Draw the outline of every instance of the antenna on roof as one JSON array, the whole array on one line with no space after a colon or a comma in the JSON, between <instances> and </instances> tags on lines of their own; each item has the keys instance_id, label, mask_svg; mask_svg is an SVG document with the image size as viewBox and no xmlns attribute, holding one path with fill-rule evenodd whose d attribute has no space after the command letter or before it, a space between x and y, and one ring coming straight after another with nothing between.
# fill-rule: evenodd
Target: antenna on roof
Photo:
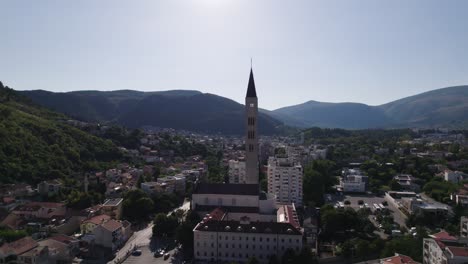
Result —
<instances>
[{"instance_id":1,"label":"antenna on roof","mask_svg":"<svg viewBox=\"0 0 468 264\"><path fill-rule=\"evenodd\" d=\"M252 56L251 58L251 70L252 68Z\"/></svg>"}]
</instances>

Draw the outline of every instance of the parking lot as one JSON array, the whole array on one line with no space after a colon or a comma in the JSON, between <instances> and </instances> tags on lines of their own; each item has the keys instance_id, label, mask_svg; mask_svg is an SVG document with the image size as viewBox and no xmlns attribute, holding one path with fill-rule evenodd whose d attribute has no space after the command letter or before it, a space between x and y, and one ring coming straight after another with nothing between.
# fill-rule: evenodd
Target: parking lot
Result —
<instances>
[{"instance_id":1,"label":"parking lot","mask_svg":"<svg viewBox=\"0 0 468 264\"><path fill-rule=\"evenodd\" d=\"M375 210L373 204L381 204L386 200L380 196L376 196L372 194L343 194L345 195L337 194L326 194L326 202L334 205L340 202L345 203L345 201L349 201L350 203L349 205L345 205L345 207L350 207L356 210L360 209L359 201L362 200L365 205L366 203L373 213ZM395 222L402 226L406 227L406 216L399 210L389 203L385 208L389 209L393 217Z\"/></svg>"},{"instance_id":2,"label":"parking lot","mask_svg":"<svg viewBox=\"0 0 468 264\"><path fill-rule=\"evenodd\" d=\"M122 263L127 264L140 264L140 263L144 264L148 263L166 264L170 263L177 264L182 263L181 257L179 255L177 251L178 250L173 250L169 251L170 255L169 259L165 260L162 256L157 258L153 256L154 252L152 252L149 246L146 246L138 249L142 251L142 254L139 256L130 256Z\"/></svg>"}]
</instances>

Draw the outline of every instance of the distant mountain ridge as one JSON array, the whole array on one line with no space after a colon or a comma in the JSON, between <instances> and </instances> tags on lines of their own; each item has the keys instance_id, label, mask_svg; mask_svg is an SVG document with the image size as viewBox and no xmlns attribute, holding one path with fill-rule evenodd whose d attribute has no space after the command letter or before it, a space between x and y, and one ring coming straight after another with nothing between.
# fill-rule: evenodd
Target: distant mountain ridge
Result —
<instances>
[{"instance_id":1,"label":"distant mountain ridge","mask_svg":"<svg viewBox=\"0 0 468 264\"><path fill-rule=\"evenodd\" d=\"M143 92L128 90L122 90L105 92L97 91L81 91L61 93L56 93L40 90L19 92L38 104L63 113L75 118L86 121L103 122L113 122L130 127L155 126L211 133L238 134L244 134L244 106L232 100L212 94L205 94L198 91L188 90L176 90L157 92ZM259 127L263 134L267 135L276 133L282 122L260 112L259 117Z\"/></svg>"},{"instance_id":2,"label":"distant mountain ridge","mask_svg":"<svg viewBox=\"0 0 468 264\"><path fill-rule=\"evenodd\" d=\"M287 125L291 125L304 124L300 127L310 127L315 126L319 127L353 129L382 128L400 128L407 127L430 128L438 127L461 128L468 128L468 86L455 86L430 91L416 95L407 97L378 106L373 106L357 103L326 103L311 101L301 104L280 108L272 111L278 119L282 121ZM288 117L294 117L293 121Z\"/></svg>"},{"instance_id":3,"label":"distant mountain ridge","mask_svg":"<svg viewBox=\"0 0 468 264\"><path fill-rule=\"evenodd\" d=\"M104 92L98 91L81 91L62 93L56 93L39 90L19 92L41 105L82 120L105 122L113 122L131 127L137 127L148 125L214 133L237 134L244 134L244 106L232 100L212 94L207 94L192 90L177 90L158 92L144 92L129 90L124 90ZM416 127L423 128L443 127L456 128L468 128L468 86L458 86L439 89L404 98L378 106L371 106L359 103L330 103L311 101L274 110L259 109L260 127L262 134L275 134L283 124L289 126L305 128L310 127L317 127L355 129Z\"/></svg>"}]
</instances>

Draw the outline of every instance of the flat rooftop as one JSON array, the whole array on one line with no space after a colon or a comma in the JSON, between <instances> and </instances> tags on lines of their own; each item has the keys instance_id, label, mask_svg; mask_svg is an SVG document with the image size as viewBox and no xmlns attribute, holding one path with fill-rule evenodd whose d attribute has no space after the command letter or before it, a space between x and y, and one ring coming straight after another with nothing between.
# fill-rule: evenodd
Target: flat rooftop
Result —
<instances>
[{"instance_id":1,"label":"flat rooftop","mask_svg":"<svg viewBox=\"0 0 468 264\"><path fill-rule=\"evenodd\" d=\"M116 206L120 204L123 200L123 198L113 198L115 199L110 199L106 200L104 204L102 205L105 206Z\"/></svg>"}]
</instances>

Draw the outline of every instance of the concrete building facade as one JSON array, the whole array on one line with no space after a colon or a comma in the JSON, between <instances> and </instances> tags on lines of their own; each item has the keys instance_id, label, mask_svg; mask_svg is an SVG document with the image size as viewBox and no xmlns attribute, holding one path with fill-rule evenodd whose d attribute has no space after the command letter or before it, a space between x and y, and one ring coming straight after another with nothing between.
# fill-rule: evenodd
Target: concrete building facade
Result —
<instances>
[{"instance_id":1,"label":"concrete building facade","mask_svg":"<svg viewBox=\"0 0 468 264\"><path fill-rule=\"evenodd\" d=\"M303 188L302 187L303 169L301 165L288 157L270 157L268 161L267 178L268 176L268 193L275 194L277 203L294 204L297 206L302 206L302 198L303 194L302 192Z\"/></svg>"}]
</instances>

